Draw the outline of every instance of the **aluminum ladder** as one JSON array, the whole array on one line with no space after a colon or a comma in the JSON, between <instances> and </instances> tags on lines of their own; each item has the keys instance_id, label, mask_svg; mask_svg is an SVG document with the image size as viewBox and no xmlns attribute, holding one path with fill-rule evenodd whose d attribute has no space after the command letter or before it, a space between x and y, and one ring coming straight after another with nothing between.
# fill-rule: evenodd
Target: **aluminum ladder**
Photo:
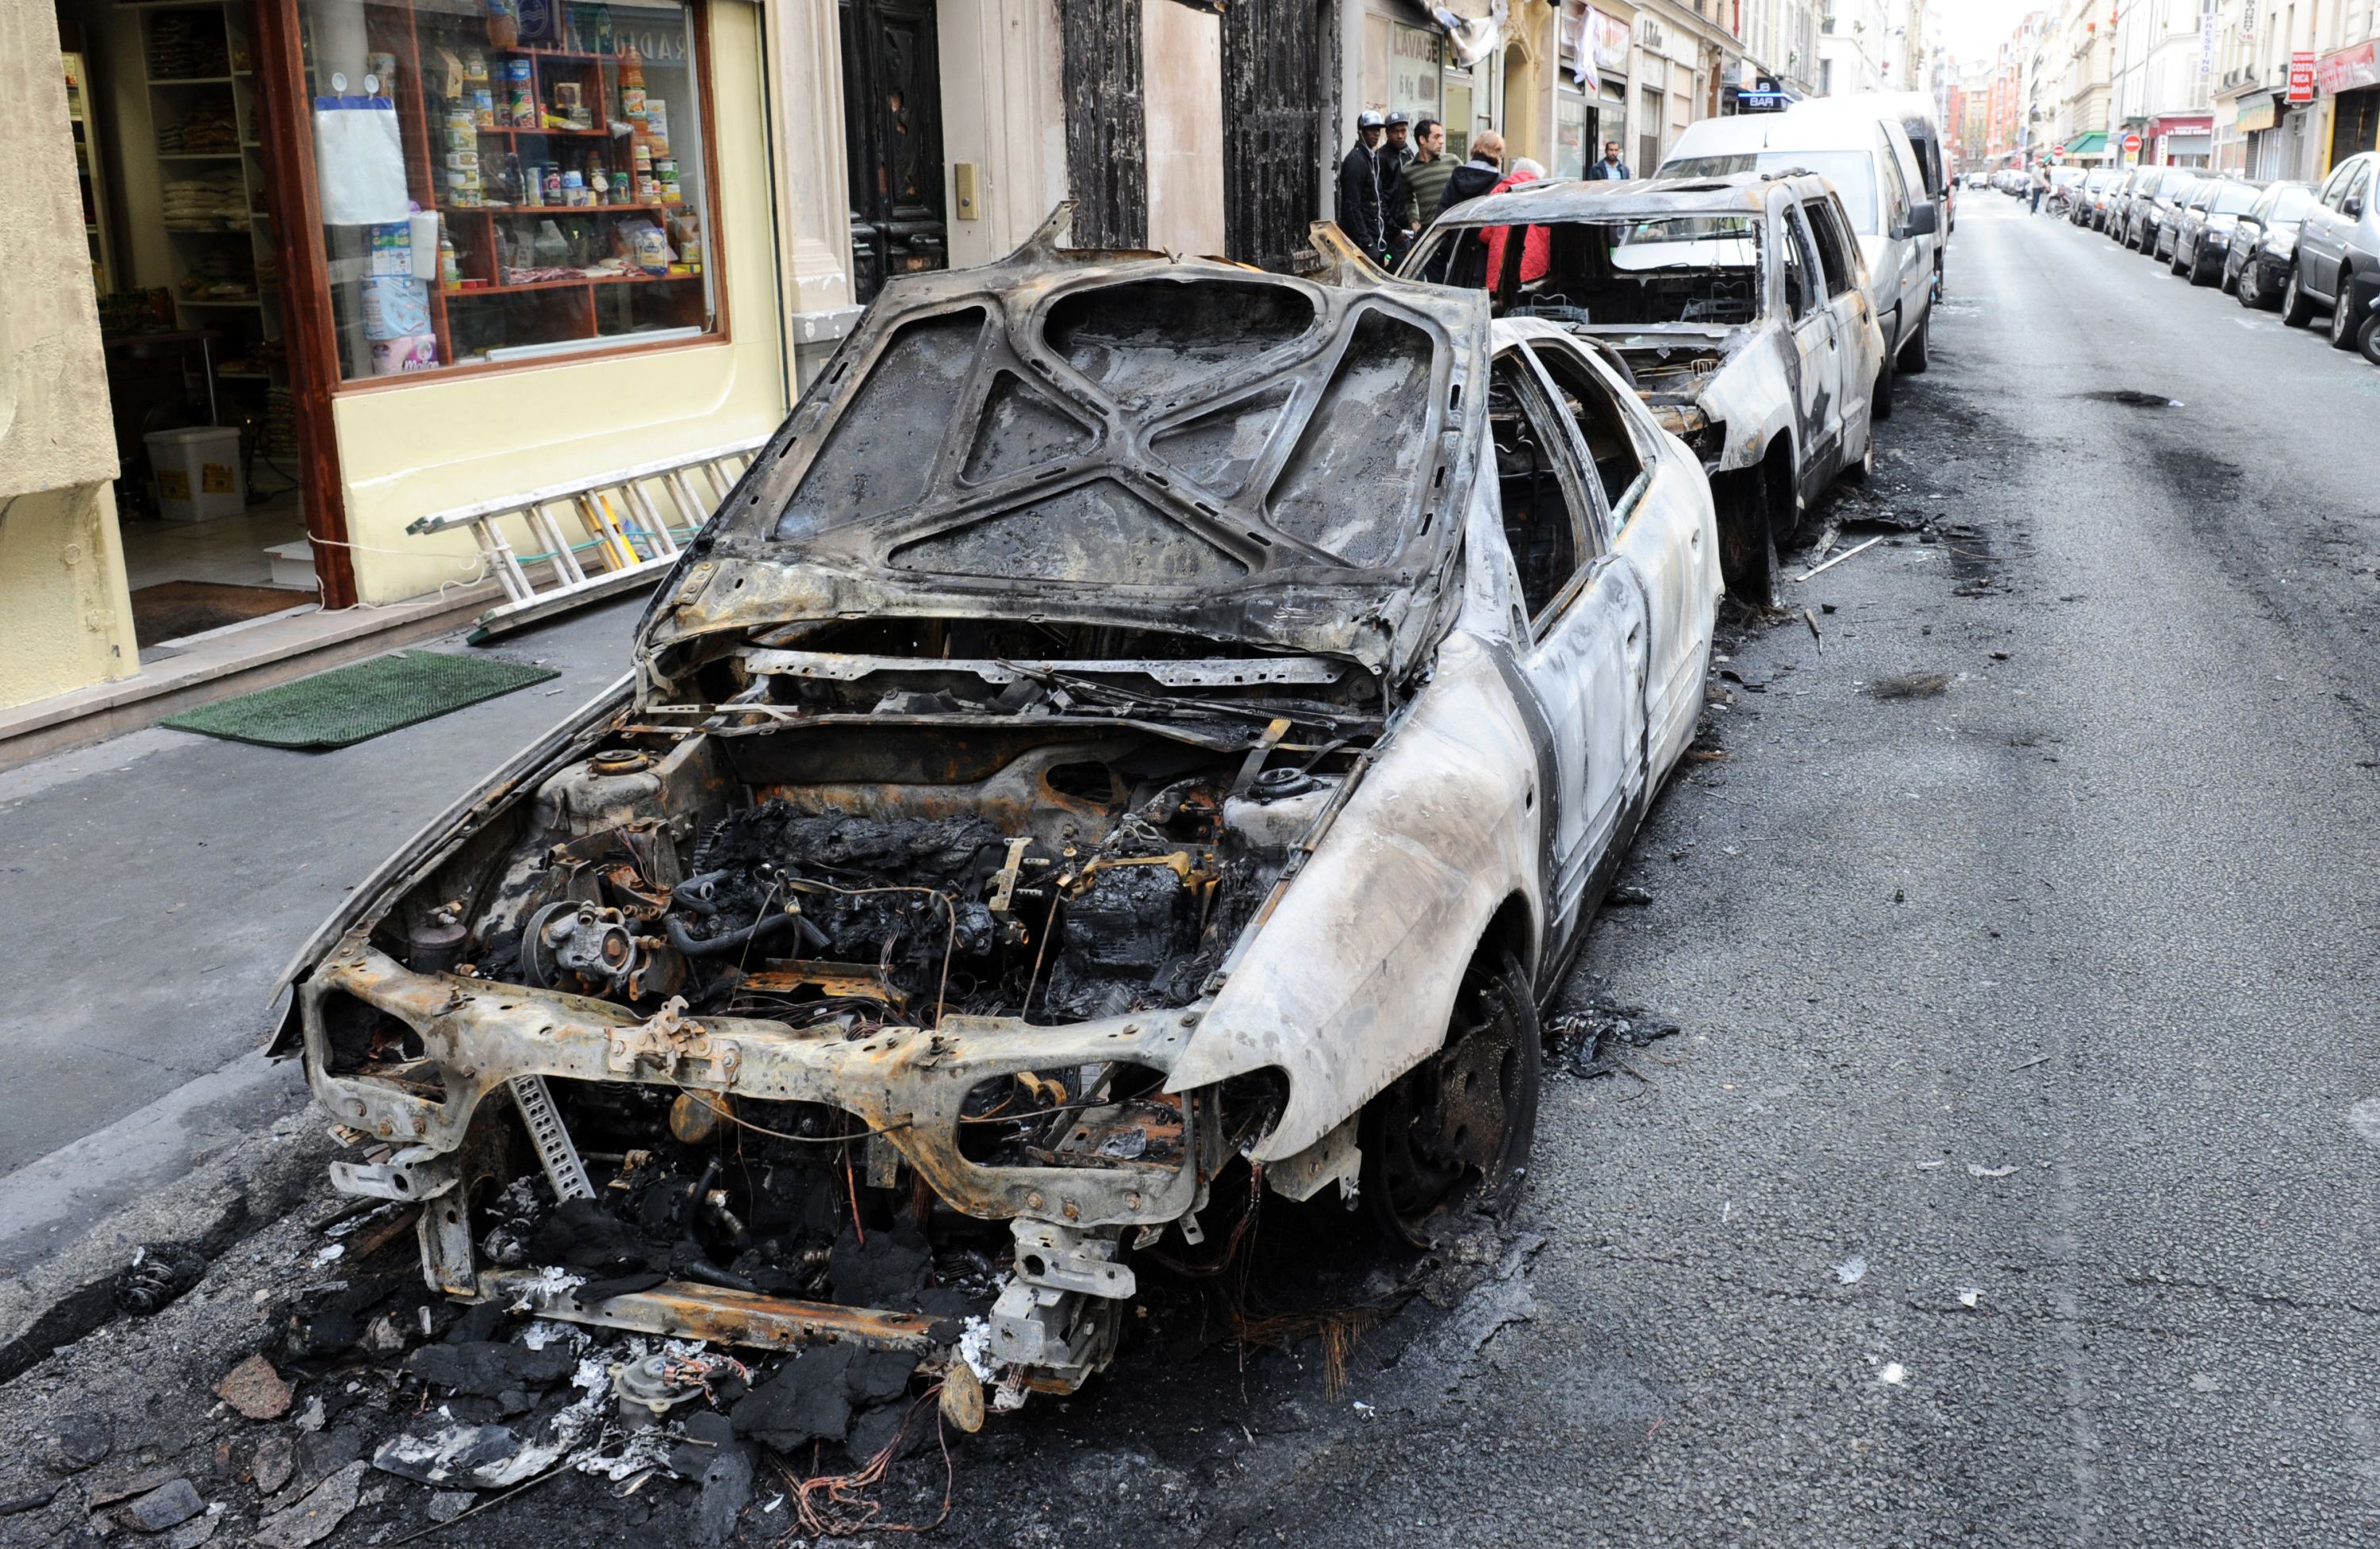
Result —
<instances>
[{"instance_id":1,"label":"aluminum ladder","mask_svg":"<svg viewBox=\"0 0 2380 1549\"><path fill-rule=\"evenodd\" d=\"M473 533L488 573L500 581L507 599L480 615L471 637L476 644L658 581L693 535L729 494L766 437L759 437L687 455L642 464L571 483L553 485L416 519L406 528L409 535L429 535L467 527ZM541 550L524 555L514 549L501 524L517 515Z\"/></svg>"}]
</instances>

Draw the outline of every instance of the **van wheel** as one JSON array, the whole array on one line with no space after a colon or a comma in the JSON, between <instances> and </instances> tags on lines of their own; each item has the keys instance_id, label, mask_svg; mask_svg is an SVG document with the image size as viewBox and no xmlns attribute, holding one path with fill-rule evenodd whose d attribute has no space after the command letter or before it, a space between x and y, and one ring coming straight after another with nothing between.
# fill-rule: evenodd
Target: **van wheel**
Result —
<instances>
[{"instance_id":1,"label":"van wheel","mask_svg":"<svg viewBox=\"0 0 2380 1549\"><path fill-rule=\"evenodd\" d=\"M2367 317L2356 333L2356 344L2359 353L2370 363L2380 367L2380 314Z\"/></svg>"},{"instance_id":2,"label":"van wheel","mask_svg":"<svg viewBox=\"0 0 2380 1549\"><path fill-rule=\"evenodd\" d=\"M1890 419L1893 406L1894 360L1896 350L1888 350L1883 357L1873 392L1871 420L1882 421ZM1895 336L1898 333L1898 318L1896 313Z\"/></svg>"},{"instance_id":3,"label":"van wheel","mask_svg":"<svg viewBox=\"0 0 2380 1549\"><path fill-rule=\"evenodd\" d=\"M1908 374L1923 374L1930 366L1930 331L1931 310L1930 307L1910 339L1904 342L1897 362L1898 369Z\"/></svg>"},{"instance_id":4,"label":"van wheel","mask_svg":"<svg viewBox=\"0 0 2380 1549\"><path fill-rule=\"evenodd\" d=\"M1502 1215L1516 1202L1524 1180L1536 1121L1542 1074L1542 1035L1524 970L1509 954L1497 964L1475 961L1460 989L1444 1047L1374 1098L1358 1119L1362 1194L1376 1223L1387 1236L1415 1247L1428 1248L1467 1214Z\"/></svg>"},{"instance_id":5,"label":"van wheel","mask_svg":"<svg viewBox=\"0 0 2380 1549\"><path fill-rule=\"evenodd\" d=\"M2310 324L2315 309L2303 291L2297 268L2292 264L2282 296L2280 305L2281 321L2287 327L2302 328Z\"/></svg>"}]
</instances>

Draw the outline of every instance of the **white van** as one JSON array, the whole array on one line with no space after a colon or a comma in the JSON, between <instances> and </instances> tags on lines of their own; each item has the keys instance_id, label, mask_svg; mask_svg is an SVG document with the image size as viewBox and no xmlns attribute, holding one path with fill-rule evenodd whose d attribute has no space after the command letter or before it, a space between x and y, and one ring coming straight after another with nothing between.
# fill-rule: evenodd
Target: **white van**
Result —
<instances>
[{"instance_id":1,"label":"white van","mask_svg":"<svg viewBox=\"0 0 2380 1549\"><path fill-rule=\"evenodd\" d=\"M1927 199L1920 163L1900 123L1856 99L1822 99L1797 104L1787 112L1705 119L1689 126L1654 175L1660 178L1694 178L1803 169L1822 175L1832 183L1853 224L1868 273L1871 304L1890 345L1887 362L1876 381L1874 418L1889 418L1895 369L1922 373L1927 367L1939 215L1937 206Z\"/></svg>"}]
</instances>

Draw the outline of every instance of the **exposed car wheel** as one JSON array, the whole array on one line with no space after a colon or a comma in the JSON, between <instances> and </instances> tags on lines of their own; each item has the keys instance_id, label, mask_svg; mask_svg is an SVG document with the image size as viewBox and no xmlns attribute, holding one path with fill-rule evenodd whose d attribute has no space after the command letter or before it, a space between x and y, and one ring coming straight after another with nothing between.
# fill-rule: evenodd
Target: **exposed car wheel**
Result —
<instances>
[{"instance_id":1,"label":"exposed car wheel","mask_svg":"<svg viewBox=\"0 0 2380 1549\"><path fill-rule=\"evenodd\" d=\"M2328 335L2332 348L2343 351L2356 348L2357 317L2362 309L2357 302L2355 284L2350 272L2342 269L2335 293L2329 320Z\"/></svg>"},{"instance_id":2,"label":"exposed car wheel","mask_svg":"<svg viewBox=\"0 0 2380 1549\"><path fill-rule=\"evenodd\" d=\"M2200 286L2219 281L2221 277L2219 270L2212 276L2208 273L2203 251L2194 255L2185 272L2190 285Z\"/></svg>"},{"instance_id":3,"label":"exposed car wheel","mask_svg":"<svg viewBox=\"0 0 2380 1549\"><path fill-rule=\"evenodd\" d=\"M1930 366L1930 330L1931 308L1919 322L1914 333L1902 345L1897 363L1898 369L1910 374L1923 374Z\"/></svg>"},{"instance_id":4,"label":"exposed car wheel","mask_svg":"<svg viewBox=\"0 0 2380 1549\"><path fill-rule=\"evenodd\" d=\"M2298 272L2292 265L2283 292L2280 304L2281 321L2285 326L2301 328L2308 325L2314 314L2314 307L2302 291Z\"/></svg>"},{"instance_id":5,"label":"exposed car wheel","mask_svg":"<svg viewBox=\"0 0 2380 1549\"><path fill-rule=\"evenodd\" d=\"M2380 314L2366 317L2356 332L2356 346L2360 354L2370 363L2380 367Z\"/></svg>"},{"instance_id":6,"label":"exposed car wheel","mask_svg":"<svg viewBox=\"0 0 2380 1549\"><path fill-rule=\"evenodd\" d=\"M1358 1123L1363 1196L1375 1221L1390 1238L1426 1248L1466 1213L1501 1214L1517 1200L1535 1133L1542 1073L1541 1035L1525 973L1509 956L1495 967L1477 962L1460 988L1445 1047L1371 1100Z\"/></svg>"},{"instance_id":7,"label":"exposed car wheel","mask_svg":"<svg viewBox=\"0 0 2380 1549\"><path fill-rule=\"evenodd\" d=\"M1718 474L1711 478L1722 581L1728 595L1749 606L1771 607L1779 590L1778 544L1780 539L1790 539L1797 521L1791 511L1795 483L1788 452L1777 469L1770 466L1776 456L1755 466Z\"/></svg>"},{"instance_id":8,"label":"exposed car wheel","mask_svg":"<svg viewBox=\"0 0 2380 1549\"><path fill-rule=\"evenodd\" d=\"M1873 392L1871 418L1875 421L1886 421L1892 417L1895 372L1894 362L1897 350L1888 350L1883 357ZM1898 321L1896 316L1895 336L1898 333Z\"/></svg>"}]
</instances>

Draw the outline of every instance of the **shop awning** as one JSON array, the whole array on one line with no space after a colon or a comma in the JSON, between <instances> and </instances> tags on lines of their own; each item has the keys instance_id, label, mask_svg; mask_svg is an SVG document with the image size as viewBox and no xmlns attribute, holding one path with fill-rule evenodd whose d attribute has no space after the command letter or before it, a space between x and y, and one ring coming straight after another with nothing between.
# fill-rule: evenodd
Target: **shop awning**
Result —
<instances>
[{"instance_id":1,"label":"shop awning","mask_svg":"<svg viewBox=\"0 0 2380 1549\"><path fill-rule=\"evenodd\" d=\"M2268 91L2240 96L2235 105L2235 128L2242 133L2265 130L2273 127L2277 117L2276 101L2273 93Z\"/></svg>"},{"instance_id":2,"label":"shop awning","mask_svg":"<svg viewBox=\"0 0 2380 1549\"><path fill-rule=\"evenodd\" d=\"M2065 155L2070 159L2106 155L2108 137L2105 130L2095 130L2069 139L2065 143Z\"/></svg>"}]
</instances>

